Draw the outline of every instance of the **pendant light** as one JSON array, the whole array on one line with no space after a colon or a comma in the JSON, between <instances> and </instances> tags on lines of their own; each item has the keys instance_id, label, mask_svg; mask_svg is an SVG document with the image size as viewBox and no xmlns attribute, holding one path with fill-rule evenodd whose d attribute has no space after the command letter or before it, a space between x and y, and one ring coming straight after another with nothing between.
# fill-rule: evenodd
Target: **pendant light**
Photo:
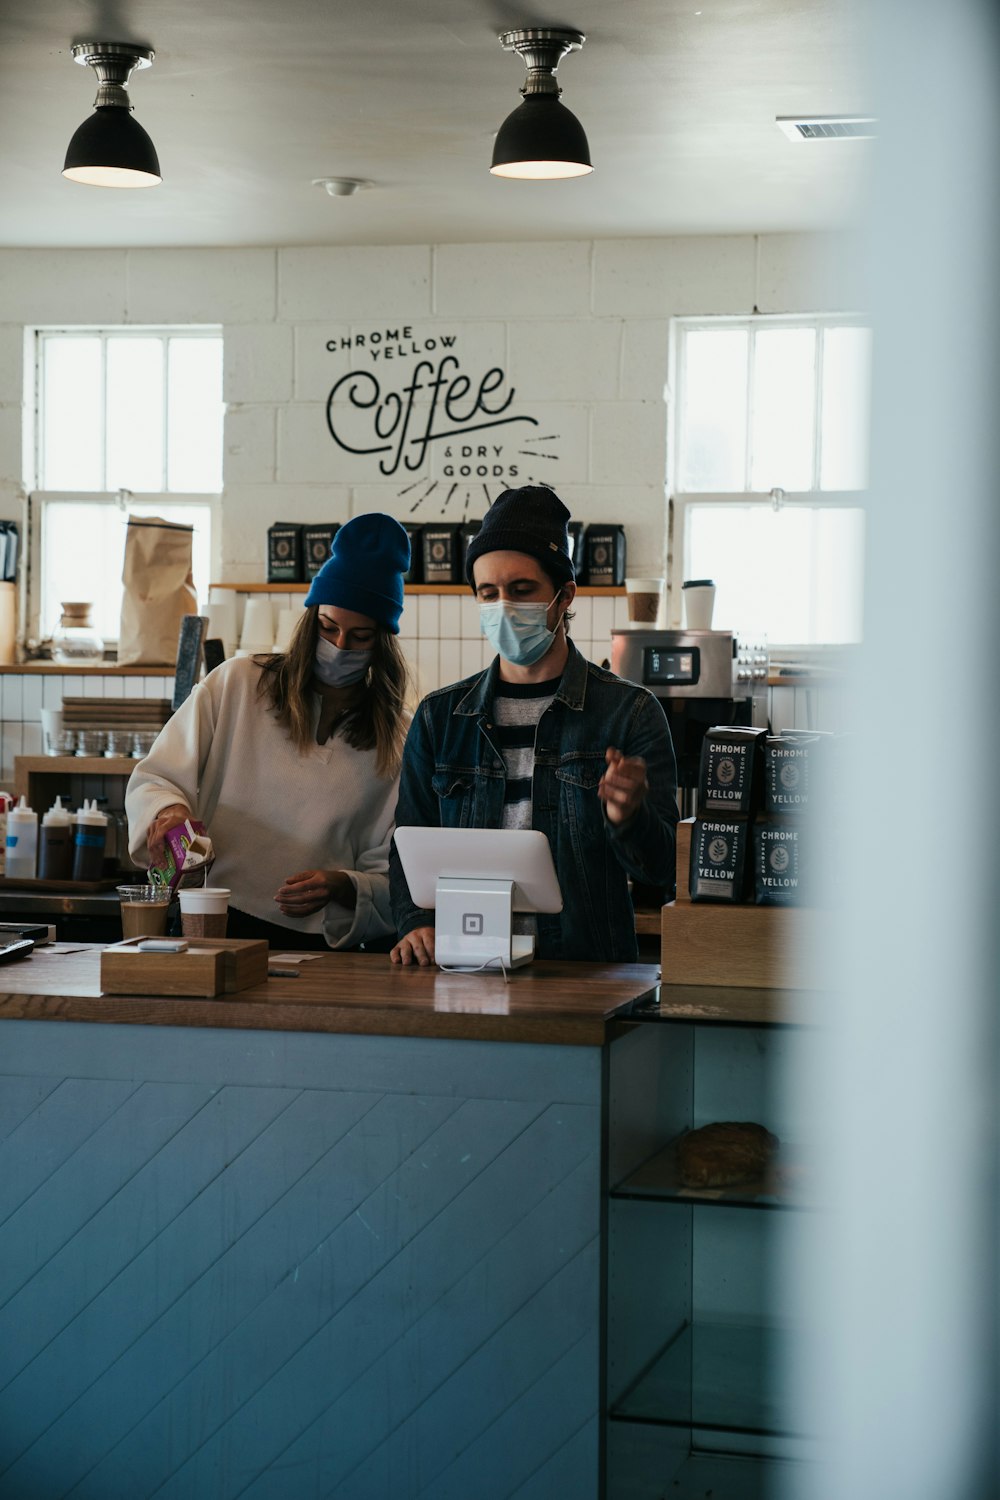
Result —
<instances>
[{"instance_id":1,"label":"pendant light","mask_svg":"<svg viewBox=\"0 0 1000 1500\"><path fill-rule=\"evenodd\" d=\"M155 55L153 50L128 43L77 43L71 50L77 64L92 67L100 80L93 114L75 131L67 149L63 175L70 180L101 187L148 187L158 185L162 180L155 147L147 132L134 120L127 86L132 71L150 66Z\"/></svg>"},{"instance_id":2,"label":"pendant light","mask_svg":"<svg viewBox=\"0 0 1000 1500\"><path fill-rule=\"evenodd\" d=\"M583 176L593 171L586 135L580 122L560 101L561 90L555 76L560 60L569 52L581 49L586 37L581 32L560 28L523 28L502 33L498 39L505 50L517 52L524 60L529 71L521 92L524 102L505 119L496 137L490 172L496 176L519 179L546 180Z\"/></svg>"}]
</instances>

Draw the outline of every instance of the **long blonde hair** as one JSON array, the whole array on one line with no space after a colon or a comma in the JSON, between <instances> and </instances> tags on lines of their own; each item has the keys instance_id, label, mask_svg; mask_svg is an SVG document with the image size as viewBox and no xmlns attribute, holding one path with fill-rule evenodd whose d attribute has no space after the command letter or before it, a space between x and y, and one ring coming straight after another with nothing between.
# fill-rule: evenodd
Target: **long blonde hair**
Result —
<instances>
[{"instance_id":1,"label":"long blonde hair","mask_svg":"<svg viewBox=\"0 0 1000 1500\"><path fill-rule=\"evenodd\" d=\"M408 683L408 667L395 636L382 625L377 625L368 672L356 705L349 709L337 727L354 749L376 751L376 773L389 779L398 773L405 734L403 712ZM314 733L312 683L318 633L318 606L307 607L296 627L287 651L253 658L262 669L257 689L259 697L266 702L301 753L309 747Z\"/></svg>"}]
</instances>

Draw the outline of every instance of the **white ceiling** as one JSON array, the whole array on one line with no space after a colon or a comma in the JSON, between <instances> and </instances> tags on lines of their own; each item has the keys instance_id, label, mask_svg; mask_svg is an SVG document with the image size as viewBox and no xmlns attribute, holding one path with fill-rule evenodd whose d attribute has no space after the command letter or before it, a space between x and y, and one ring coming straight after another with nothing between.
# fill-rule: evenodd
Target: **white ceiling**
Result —
<instances>
[{"instance_id":1,"label":"white ceiling","mask_svg":"<svg viewBox=\"0 0 1000 1500\"><path fill-rule=\"evenodd\" d=\"M815 230L841 225L850 214L871 147L861 142L793 144L774 125L774 116L802 112L838 114L871 110L865 91L861 26L855 0L574 0L563 9L504 0L130 0L5 0L0 12L0 243L7 246L256 245L478 241ZM596 170L587 178L554 184L506 183L488 175L492 135L519 100L525 65L497 43L498 31L524 23L576 26L589 39L559 67L564 100L587 129ZM67 182L60 175L66 144L93 104L96 78L70 58L77 40L133 40L156 48L154 66L132 77L135 114L157 144L164 185L139 192L99 190ZM376 187L352 198L330 199L311 179L332 175L371 178Z\"/></svg>"}]
</instances>

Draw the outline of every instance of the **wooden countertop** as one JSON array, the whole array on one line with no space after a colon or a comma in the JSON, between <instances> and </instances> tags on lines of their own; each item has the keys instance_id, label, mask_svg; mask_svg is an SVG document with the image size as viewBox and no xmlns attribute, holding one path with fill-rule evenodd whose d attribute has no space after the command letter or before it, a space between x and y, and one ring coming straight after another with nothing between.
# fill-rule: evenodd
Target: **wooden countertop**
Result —
<instances>
[{"instance_id":1,"label":"wooden countertop","mask_svg":"<svg viewBox=\"0 0 1000 1500\"><path fill-rule=\"evenodd\" d=\"M211 1000L146 996L100 996L100 945L58 944L36 950L29 958L4 966L0 972L0 1018L287 1031L307 1031L599 1046L608 1039L616 1015L657 982L658 966L647 964L610 965L539 961L510 974L508 985L499 974L460 974L390 964L387 954L330 953L300 964L300 978L270 978L262 985Z\"/></svg>"}]
</instances>

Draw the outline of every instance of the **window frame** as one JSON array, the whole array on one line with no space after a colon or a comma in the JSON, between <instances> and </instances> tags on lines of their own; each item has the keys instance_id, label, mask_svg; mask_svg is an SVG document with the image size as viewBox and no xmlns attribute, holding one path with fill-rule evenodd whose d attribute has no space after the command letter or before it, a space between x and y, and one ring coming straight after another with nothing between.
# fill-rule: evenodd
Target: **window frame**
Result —
<instances>
[{"instance_id":1,"label":"window frame","mask_svg":"<svg viewBox=\"0 0 1000 1500\"><path fill-rule=\"evenodd\" d=\"M667 440L667 565L670 628L681 628L682 596L689 507L697 505L737 505L743 507L805 506L809 509L866 509L868 487L851 490L818 488L822 465L823 336L827 330L846 327L870 329L870 320L857 311L832 313L675 316L671 319L668 381L665 393L668 407ZM686 336L689 332L744 329L748 332L747 351L746 441L743 476L749 481L752 471L754 368L754 334L770 328L808 328L815 331L813 416L815 437L812 466L813 488L786 491L778 487L768 490L706 491L681 490L678 481L681 455L680 416L684 390ZM843 653L857 647L844 643L800 643L771 641L771 648L780 647L783 655L803 659Z\"/></svg>"},{"instance_id":2,"label":"window frame","mask_svg":"<svg viewBox=\"0 0 1000 1500\"><path fill-rule=\"evenodd\" d=\"M211 575L219 575L220 525L224 475L218 492L174 490L46 490L36 483L41 472L46 416L43 399L44 343L51 338L98 338L101 342L101 478L107 475L106 348L109 338L158 338L163 345L163 368L168 366L167 342L172 338L222 340L225 361L224 328L217 324L77 324L71 325L37 325L27 330L26 358L32 378L30 473L26 502L25 591L25 624L27 638L41 639L43 558L41 545L44 509L50 503L109 504L126 510L132 505L157 507L183 505L207 510L210 530ZM168 381L163 382L163 427L164 433L162 481L166 484L169 447L168 434ZM116 647L117 639L107 637L106 645ZM198 605L207 610L207 598Z\"/></svg>"}]
</instances>

